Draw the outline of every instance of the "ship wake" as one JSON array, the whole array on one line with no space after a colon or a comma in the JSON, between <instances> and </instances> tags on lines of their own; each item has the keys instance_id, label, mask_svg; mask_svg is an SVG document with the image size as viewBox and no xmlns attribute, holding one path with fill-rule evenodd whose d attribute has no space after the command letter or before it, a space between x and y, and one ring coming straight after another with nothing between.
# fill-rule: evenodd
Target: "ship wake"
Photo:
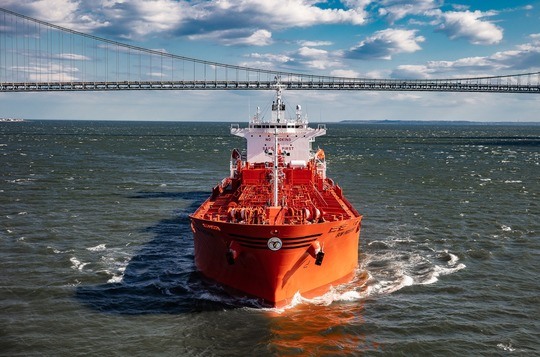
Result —
<instances>
[{"instance_id":1,"label":"ship wake","mask_svg":"<svg viewBox=\"0 0 540 357\"><path fill-rule=\"evenodd\" d=\"M434 284L443 276L452 274L467 267L461 262L458 255L445 249L437 250L424 244L418 245L412 240L395 239L388 241L373 241L367 244L360 256L360 264L352 281L332 288L324 295L311 299L304 298L297 293L290 305L280 308L267 309L273 312L280 313L299 305L316 305L327 306L334 303L362 301L380 296L391 294L410 286Z\"/></svg>"},{"instance_id":2,"label":"ship wake","mask_svg":"<svg viewBox=\"0 0 540 357\"><path fill-rule=\"evenodd\" d=\"M374 241L369 243L361 257L361 264L360 269L369 273L370 277L367 283L367 296L375 296L393 293L407 286L432 284L437 282L441 276L452 274L466 267L460 260L457 255L447 250L438 250L424 244L418 245L412 240L401 240L397 239L384 242L380 241Z\"/></svg>"}]
</instances>

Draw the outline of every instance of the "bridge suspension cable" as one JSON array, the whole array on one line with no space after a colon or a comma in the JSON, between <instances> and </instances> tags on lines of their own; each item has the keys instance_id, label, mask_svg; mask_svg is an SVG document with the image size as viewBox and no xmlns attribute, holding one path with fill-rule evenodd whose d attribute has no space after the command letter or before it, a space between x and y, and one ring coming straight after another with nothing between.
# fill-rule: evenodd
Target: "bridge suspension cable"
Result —
<instances>
[{"instance_id":1,"label":"bridge suspension cable","mask_svg":"<svg viewBox=\"0 0 540 357\"><path fill-rule=\"evenodd\" d=\"M350 78L287 72L246 67L203 60L140 47L107 39L66 28L0 8L0 92L63 91L165 90L250 90L271 89L276 76L280 76L282 84L291 90L356 90L389 91L488 92L509 93L540 93L540 72L472 78L422 79L384 79Z\"/></svg>"}]
</instances>

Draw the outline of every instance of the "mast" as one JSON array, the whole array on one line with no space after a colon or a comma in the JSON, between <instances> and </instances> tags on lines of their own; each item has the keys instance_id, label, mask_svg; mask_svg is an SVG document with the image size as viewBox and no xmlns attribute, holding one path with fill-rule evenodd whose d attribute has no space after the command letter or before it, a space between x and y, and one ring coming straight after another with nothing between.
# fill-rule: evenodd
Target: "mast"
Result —
<instances>
[{"instance_id":1,"label":"mast","mask_svg":"<svg viewBox=\"0 0 540 357\"><path fill-rule=\"evenodd\" d=\"M279 201L279 170L278 166L279 164L279 160L278 155L280 154L278 148L278 129L275 125L274 132L274 146L273 169L273 199L272 206L277 208ZM280 76L275 76L276 84L276 104L275 102L277 113L276 111L276 120L278 124L281 120L282 98L281 96L282 92L282 88L280 82Z\"/></svg>"},{"instance_id":2,"label":"mast","mask_svg":"<svg viewBox=\"0 0 540 357\"><path fill-rule=\"evenodd\" d=\"M276 118L278 124L281 120L282 100L282 96L281 98L282 92L282 88L280 82L280 78L278 75L276 78L276 98L277 114Z\"/></svg>"},{"instance_id":3,"label":"mast","mask_svg":"<svg viewBox=\"0 0 540 357\"><path fill-rule=\"evenodd\" d=\"M278 154L279 156L278 145L278 130L276 126L274 133L274 146L273 169L273 201L272 205L273 207L277 207L278 206L279 198L278 192L279 188L278 186L279 174L278 163L279 165Z\"/></svg>"}]
</instances>

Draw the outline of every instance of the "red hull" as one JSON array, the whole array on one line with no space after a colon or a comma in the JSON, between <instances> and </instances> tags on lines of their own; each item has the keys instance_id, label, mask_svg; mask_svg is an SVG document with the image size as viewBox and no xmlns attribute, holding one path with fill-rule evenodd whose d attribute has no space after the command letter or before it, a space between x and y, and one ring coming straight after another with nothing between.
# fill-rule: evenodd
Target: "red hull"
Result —
<instances>
[{"instance_id":1,"label":"red hull","mask_svg":"<svg viewBox=\"0 0 540 357\"><path fill-rule=\"evenodd\" d=\"M294 295L298 292L305 297L310 298L324 294L330 287L349 281L353 276L358 263L358 246L361 217L346 220L305 225L289 225L269 226L237 224L211 221L192 217L195 251L195 262L198 269L207 277L248 296L262 299L264 304L279 307L290 303ZM283 243L281 249L273 252L268 246L268 241L277 235ZM324 258L321 265L315 265L316 257L315 250L318 243L324 251ZM232 244L236 252L236 256L233 265L225 258Z\"/></svg>"}]
</instances>

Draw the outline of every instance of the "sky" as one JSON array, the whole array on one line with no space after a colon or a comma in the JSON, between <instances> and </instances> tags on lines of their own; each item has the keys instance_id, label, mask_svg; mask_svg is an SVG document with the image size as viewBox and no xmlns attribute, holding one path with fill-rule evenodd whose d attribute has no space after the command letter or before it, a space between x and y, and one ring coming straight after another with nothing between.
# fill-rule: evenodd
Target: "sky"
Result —
<instances>
[{"instance_id":1,"label":"sky","mask_svg":"<svg viewBox=\"0 0 540 357\"><path fill-rule=\"evenodd\" d=\"M366 0L174 0L0 0L0 7L77 31L137 46L209 61L281 71L364 78L418 79L471 77L540 72L540 1L520 1ZM249 118L251 108L265 105L274 98L271 91L125 91L118 92L10 93L0 93L0 116L33 119L150 120L243 122ZM342 120L450 120L539 122L540 118L540 96L535 94L392 92L285 91L286 103L301 104L313 122L334 122Z\"/></svg>"}]
</instances>

